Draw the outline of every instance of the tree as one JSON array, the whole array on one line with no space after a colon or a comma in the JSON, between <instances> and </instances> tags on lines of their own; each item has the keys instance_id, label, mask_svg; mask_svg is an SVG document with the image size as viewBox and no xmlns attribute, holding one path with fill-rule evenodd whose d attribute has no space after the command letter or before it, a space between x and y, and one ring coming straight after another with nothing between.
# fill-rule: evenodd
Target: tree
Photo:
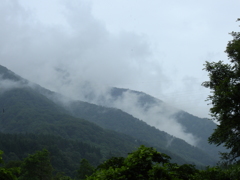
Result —
<instances>
[{"instance_id":1,"label":"tree","mask_svg":"<svg viewBox=\"0 0 240 180\"><path fill-rule=\"evenodd\" d=\"M73 179L65 175L64 174L63 172L59 172L51 179L54 180L73 180Z\"/></svg>"},{"instance_id":2,"label":"tree","mask_svg":"<svg viewBox=\"0 0 240 180\"><path fill-rule=\"evenodd\" d=\"M20 172L20 168L16 167L11 168L1 167L0 168L0 180L17 180L17 176ZM2 157L3 151L0 150L0 164L5 162L3 160Z\"/></svg>"},{"instance_id":3,"label":"tree","mask_svg":"<svg viewBox=\"0 0 240 180\"><path fill-rule=\"evenodd\" d=\"M87 178L88 180L92 180L96 179L101 180L111 179L122 180L129 179L134 180L138 180L155 179L153 180L162 179L171 179L171 175L167 172L168 167L163 166L169 163L169 161L170 157L165 154L157 152L155 149L146 147L142 145L135 151L129 154L125 159L120 157L119 158L115 157L112 158L108 160L98 167L98 169L94 174Z\"/></svg>"},{"instance_id":4,"label":"tree","mask_svg":"<svg viewBox=\"0 0 240 180\"><path fill-rule=\"evenodd\" d=\"M227 153L222 153L222 158L228 162L232 162L237 159L240 155L240 32L233 32L229 34L231 34L233 38L232 40L228 42L226 49L230 63L224 63L223 61L215 62L206 62L204 69L209 73L209 81L203 82L203 86L211 89L213 94L208 96L207 100L211 101L212 107L210 111L212 118L219 123L217 127L209 138L209 142L217 145L224 144L225 147L231 151ZM240 19L237 20L240 21Z\"/></svg>"},{"instance_id":5,"label":"tree","mask_svg":"<svg viewBox=\"0 0 240 180\"><path fill-rule=\"evenodd\" d=\"M82 159L80 162L80 166L77 172L78 173L77 178L81 180L84 179L86 179L86 177L91 175L92 174L93 174L95 168L85 159Z\"/></svg>"},{"instance_id":6,"label":"tree","mask_svg":"<svg viewBox=\"0 0 240 180\"><path fill-rule=\"evenodd\" d=\"M24 159L22 166L21 165L22 174L19 179L24 180L51 180L52 176L52 170L53 170L52 166L50 162L49 153L46 149L41 150L43 151L37 151L35 154L31 155Z\"/></svg>"},{"instance_id":7,"label":"tree","mask_svg":"<svg viewBox=\"0 0 240 180\"><path fill-rule=\"evenodd\" d=\"M114 168L119 168L124 165L124 158L122 157L111 157L111 158L107 160L103 163L98 166L97 168L98 170L101 169L109 169L110 167L116 169Z\"/></svg>"}]
</instances>

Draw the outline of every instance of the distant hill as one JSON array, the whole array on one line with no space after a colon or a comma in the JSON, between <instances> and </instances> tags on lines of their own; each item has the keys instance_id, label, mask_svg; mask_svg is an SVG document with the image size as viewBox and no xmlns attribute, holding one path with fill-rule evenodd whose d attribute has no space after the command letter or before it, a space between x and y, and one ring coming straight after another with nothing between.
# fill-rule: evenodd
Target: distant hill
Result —
<instances>
[{"instance_id":1,"label":"distant hill","mask_svg":"<svg viewBox=\"0 0 240 180\"><path fill-rule=\"evenodd\" d=\"M123 156L130 152L135 148L142 144L155 147L160 151L170 155L173 159L173 161L181 164L186 163L194 163L198 165L212 165L216 163L216 158L205 151L192 146L180 139L172 136L151 126L135 117L119 109L101 106L77 100L71 100L61 95L41 87L22 78L4 67L0 66L0 85L5 88L0 88L0 105L5 111L1 114L0 125L0 132L13 134L20 133L49 134L71 140L77 140L100 149L102 155L102 159L107 158L110 154L116 156ZM145 94L142 97L140 105L147 109L151 107L153 103L161 104L163 102ZM111 92L113 98L119 98L121 94L126 90L116 88ZM143 93L135 91L134 93ZM109 102L105 101L105 105Z\"/></svg>"},{"instance_id":2,"label":"distant hill","mask_svg":"<svg viewBox=\"0 0 240 180\"><path fill-rule=\"evenodd\" d=\"M208 142L208 138L212 133L213 131L217 126L214 122L206 118L200 118L198 117L181 110L177 110L179 111L175 112L170 116L175 119L183 126L186 133L190 133L194 135L197 139L196 147L198 147L217 159L219 159L219 150L220 152L224 152L227 150L222 146L216 147L216 145L210 145ZM103 103L99 100L99 104L104 104L106 106L112 107L113 105L114 100L119 99L121 99L124 94L124 93L129 92L138 96L138 100L139 106L141 106L145 111L150 108L158 106L161 106L165 108L166 104L166 103L145 93L126 89L118 88L112 88L109 94L111 98L107 98L111 100L109 101L105 99L104 99ZM168 104L167 107L169 107Z\"/></svg>"},{"instance_id":3,"label":"distant hill","mask_svg":"<svg viewBox=\"0 0 240 180\"><path fill-rule=\"evenodd\" d=\"M179 110L170 115L179 123L183 126L185 133L190 133L194 135L197 139L196 147L197 147L203 150L212 156L217 159L219 159L219 152L224 152L228 151L222 146L215 147L217 146L212 144L212 145L208 143L208 138L213 132L213 131L217 126L214 122L206 118L200 118L198 117L181 110ZM139 99L138 100L140 106L145 110L152 107L161 106L164 108L169 108L169 106L164 103L164 102L145 93L141 92L124 89L118 88L112 88L111 93L111 95L114 99L119 98L126 92L130 92L134 94L137 94ZM106 100L105 103L106 105Z\"/></svg>"},{"instance_id":4,"label":"distant hill","mask_svg":"<svg viewBox=\"0 0 240 180\"><path fill-rule=\"evenodd\" d=\"M179 156L189 162L203 165L206 164L214 164L216 161L216 159L212 158L201 150L190 145L183 140L172 136L151 126L144 122L118 109L110 108L103 107L88 103L79 101L76 101L68 106L69 110L74 116L81 117L95 123L100 126L104 128L114 130L114 131L126 134L136 139L136 140L140 140L146 142L152 146L156 147L162 152L169 154L170 152Z\"/></svg>"},{"instance_id":5,"label":"distant hill","mask_svg":"<svg viewBox=\"0 0 240 180\"><path fill-rule=\"evenodd\" d=\"M37 151L44 149L46 149L50 152L50 156L51 162L57 172L64 172L67 176L75 177L76 171L79 167L79 163L82 158L87 159L92 165L96 166L100 163L102 158L102 154L100 149L83 142L79 141L66 139L59 136L55 136L50 134L35 134L29 133L25 134L8 134L0 133L0 149L4 152L3 156L3 160L7 163L12 164L17 163L26 158L29 154L33 154Z\"/></svg>"},{"instance_id":6,"label":"distant hill","mask_svg":"<svg viewBox=\"0 0 240 180\"><path fill-rule=\"evenodd\" d=\"M37 93L31 88L15 88L4 93L0 97L0 107L4 107L4 113L1 114L1 118L0 123L1 123L0 130L3 133L26 133L47 134L51 134L63 137L64 138L71 139L80 140L89 144L97 146L102 147L105 152L110 152L122 155L123 153L127 154L130 150L140 145L132 138L123 134L116 133L113 131L106 130L88 121L68 115L66 110L65 110L54 103L41 94Z\"/></svg>"},{"instance_id":7,"label":"distant hill","mask_svg":"<svg viewBox=\"0 0 240 180\"><path fill-rule=\"evenodd\" d=\"M216 147L216 145L210 145L208 142L208 138L216 127L217 125L212 121L205 118L201 118L197 117L179 109L172 107L160 100L149 95L145 93L131 90L127 89L119 88L114 87L104 95L99 96L93 101L91 97L89 100L87 95L86 101L91 101L97 104L102 106L116 108L120 109L134 116L134 112L138 117L139 119L146 118L145 121L146 123L150 124L151 118L155 118L156 124L159 119L164 118L165 123L168 119L172 119L182 127L184 133L192 135L196 140L195 146L201 149L212 156L216 159L219 159L219 151L224 152L227 150L222 146ZM100 125L107 128L116 130L116 122L109 123L105 122ZM129 106L125 106L126 101L133 101ZM136 106L133 111L131 106ZM160 130L164 130L165 128L159 127ZM122 131L123 132L127 131L124 128ZM110 126L113 124L113 127Z\"/></svg>"}]
</instances>

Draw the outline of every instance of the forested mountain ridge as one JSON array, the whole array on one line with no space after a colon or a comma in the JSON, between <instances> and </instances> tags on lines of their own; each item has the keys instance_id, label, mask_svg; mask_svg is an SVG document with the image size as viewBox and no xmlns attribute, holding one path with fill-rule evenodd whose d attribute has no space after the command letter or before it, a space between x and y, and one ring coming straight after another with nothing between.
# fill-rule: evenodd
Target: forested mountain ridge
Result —
<instances>
[{"instance_id":1,"label":"forested mountain ridge","mask_svg":"<svg viewBox=\"0 0 240 180\"><path fill-rule=\"evenodd\" d=\"M183 140L172 136L163 131L161 131L136 118L131 115L124 112L118 109L113 108L109 108L103 107L88 103L79 101L76 101L68 106L69 110L74 116L81 117L95 123L104 128L109 129L126 134L138 140L142 140L142 141L147 142L152 146L156 147L162 152L169 154L168 150L169 151L179 156L188 161L193 163L206 162L212 164L217 159L212 158L202 151L201 150L190 145ZM203 158L198 158L201 156Z\"/></svg>"},{"instance_id":2,"label":"forested mountain ridge","mask_svg":"<svg viewBox=\"0 0 240 180\"><path fill-rule=\"evenodd\" d=\"M212 121L206 118L200 118L198 117L181 110L179 110L171 114L171 118L172 117L179 123L183 126L186 133L190 133L194 135L197 139L196 147L197 147L212 155L213 156L218 159L219 157L219 151L224 152L227 150L221 146L217 147L208 143L208 138L212 133L214 129L216 129L217 125ZM162 101L147 94L143 92L140 92L127 89L119 88L112 88L109 94L111 98L105 99L103 101L99 101L99 104L104 104L107 106L113 106L113 104L114 100L118 99L122 99L125 93L131 93L138 96L137 100L140 107L141 105L142 109L143 110L147 111L146 110L152 107L157 106L161 106L165 109L166 104Z\"/></svg>"},{"instance_id":3,"label":"forested mountain ridge","mask_svg":"<svg viewBox=\"0 0 240 180\"><path fill-rule=\"evenodd\" d=\"M95 103L102 106L118 108L131 114L131 112L135 113L135 111L142 112L142 114L146 113L147 114L145 122L148 123L151 118L150 116L155 113L155 118L157 115L157 121L161 121L162 116L164 117L165 112L169 111L173 111L166 115L170 119L174 119L184 129L184 133L193 135L196 139L195 146L203 150L215 158L219 160L219 151L224 152L227 150L221 146L217 147L208 143L208 138L217 126L214 122L206 118L200 118L181 110L175 108L168 105L162 101L143 92L136 91L127 89L119 88L114 87L104 95L96 98ZM115 122L115 126L111 128L109 124L110 123L114 126L114 123L110 122L107 123L107 119L103 122L98 121L100 120L95 120L98 124L104 127L120 131L125 133L126 129L124 127L121 131L118 129L122 125L116 121ZM135 101L131 105L138 107L132 111L130 106L126 107L122 106L121 102L126 100L126 96L131 100ZM79 114L81 113L85 114L80 109L75 112ZM93 113L86 113L83 117L87 116L91 116ZM149 132L145 134L151 134L151 131L147 131ZM98 114L99 117L104 115ZM145 118L140 116L137 118ZM92 118L86 117L90 120ZM162 130L161 127L157 129ZM71 107L74 109L75 107Z\"/></svg>"},{"instance_id":4,"label":"forested mountain ridge","mask_svg":"<svg viewBox=\"0 0 240 180\"><path fill-rule=\"evenodd\" d=\"M18 88L7 91L0 96L0 106L4 108L4 113L1 114L1 125L0 130L4 133L26 133L47 134L51 134L59 136L70 139L80 140L89 144L103 146L107 144L105 151L106 151L118 154L118 153L122 154L123 152L127 153L129 149L133 148L139 144L134 141L134 139L128 136L110 131L105 130L94 124L88 121L68 115L64 109L58 106L42 95L37 93L30 88ZM117 146L121 147L115 148Z\"/></svg>"},{"instance_id":5,"label":"forested mountain ridge","mask_svg":"<svg viewBox=\"0 0 240 180\"><path fill-rule=\"evenodd\" d=\"M121 156L125 154L141 144L156 147L161 151L171 156L175 162L182 163L190 162L200 165L207 165L214 164L216 160L197 148L191 146L182 140L173 137L168 134L148 125L144 122L116 108L108 108L80 101L74 101L65 106L61 106L49 97L58 97L59 95L37 85L34 85L25 80L3 67L1 67L4 71L0 72L2 79L1 87L6 81L14 83L6 89L1 89L0 96L0 107L3 107L4 111L1 115L1 122L0 131L6 133L26 133L51 134L65 138L77 140L83 142L101 149L103 160L110 153L116 156ZM85 120L94 121L97 125L100 121L103 125L110 126L101 128ZM114 130L113 132L104 128ZM117 126L119 122L122 126ZM124 133L122 129L126 130Z\"/></svg>"},{"instance_id":6,"label":"forested mountain ridge","mask_svg":"<svg viewBox=\"0 0 240 180\"><path fill-rule=\"evenodd\" d=\"M7 163L18 163L25 158L30 154L34 154L35 152L43 149L47 149L50 153L51 162L54 168L58 172L64 172L66 175L74 177L76 173L76 171L79 167L79 163L82 158L87 159L92 165L96 166L103 161L100 160L103 158L100 147L99 149L87 143L79 141L67 139L49 134L35 134L29 133L25 134L8 134L0 133L0 150L4 151L3 160Z\"/></svg>"}]
</instances>

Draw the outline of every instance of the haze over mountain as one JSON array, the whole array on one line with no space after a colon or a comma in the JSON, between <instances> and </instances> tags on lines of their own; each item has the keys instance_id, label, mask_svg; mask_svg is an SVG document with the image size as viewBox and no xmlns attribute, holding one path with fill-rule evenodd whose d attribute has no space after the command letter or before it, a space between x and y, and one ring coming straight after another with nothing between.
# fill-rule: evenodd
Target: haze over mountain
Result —
<instances>
[{"instance_id":1,"label":"haze over mountain","mask_svg":"<svg viewBox=\"0 0 240 180\"><path fill-rule=\"evenodd\" d=\"M67 97L45 89L38 85L30 82L13 73L4 67L0 65L1 83L1 105L6 111L2 120L1 132L21 133L19 132L46 133L54 134L66 138L77 139L80 137L86 143L90 142L99 147L106 146L106 141L113 141L107 139L107 136L117 138L107 146L104 151L106 156L107 151L112 151L116 153L123 153L136 146L143 143L157 148L161 151L171 155L175 161L183 163L184 161L193 162L200 165L213 164L218 160L217 153L218 149L207 145L207 135L211 133L214 127L214 123L205 119L200 119L177 109L173 111L163 102L152 97L144 93L124 89L112 88L108 91L110 94L102 94L96 98L94 94L90 93L84 97L92 101L97 99L100 106L90 103L77 100L73 100ZM180 133L189 134L198 140L194 142L196 147L191 146L177 136L172 136L163 131L161 127L165 128L164 121L170 124L166 118L165 111L173 112L168 116L174 120L172 126L178 126L182 128ZM149 119L153 118L149 113L155 112L160 118L163 113L163 120L157 129L148 125L141 120L140 116L143 117L141 112L139 117L135 117L137 111L142 111L146 113L145 117L149 115ZM124 110L116 109L116 104L121 105L121 101L126 103L125 94L130 97L130 107L135 110L135 114L131 115L132 109L127 114ZM81 119L76 119L76 117L84 119L95 123L105 129L112 130L119 133L105 132L99 127L94 126ZM85 124L86 128L82 129L81 123ZM95 129L96 133L91 132L91 128ZM128 145L123 145L124 141ZM114 108L110 107L114 105Z\"/></svg>"},{"instance_id":2,"label":"haze over mountain","mask_svg":"<svg viewBox=\"0 0 240 180\"><path fill-rule=\"evenodd\" d=\"M170 106L165 103L164 102L144 93L130 90L126 89L116 88L111 88L100 95L99 93L95 94L92 91L84 96L86 101L103 106L116 108L128 113L135 117L160 130L166 132L173 137L167 138L167 144L171 144L172 140L176 137L182 139L188 143L201 149L207 152L213 156L217 159L219 158L218 151L225 151L225 149L221 147L217 147L208 143L208 138L216 127L216 124L209 120L209 119L197 117L181 110ZM104 117L105 111L110 111L105 109L98 110L100 108L93 105L87 105L88 108L84 107L83 102L76 102L72 104L62 101L65 107L69 108L71 112L79 117L83 117L96 123L101 126L105 128L116 130L126 133L124 127L120 131L121 121L117 123L117 120L109 122L108 117ZM141 127L139 130L141 131Z\"/></svg>"},{"instance_id":3,"label":"haze over mountain","mask_svg":"<svg viewBox=\"0 0 240 180\"><path fill-rule=\"evenodd\" d=\"M79 87L84 88L88 82L100 91L105 89L105 86L127 88L144 92L158 98L171 105L176 105L189 112L200 117L208 117L209 107L205 101L209 92L206 88L201 87L201 83L208 79L206 72L202 71L205 60L212 61L227 59L224 50L230 37L227 33L239 28L235 21L238 16L239 1L235 0L231 3L225 1L219 4L217 0L192 2L186 0L180 1L168 1L164 2L156 0L148 1L139 1L135 0L130 2L126 0L113 1L105 0L100 1L96 0L55 0L51 1L43 0L28 1L22 0L2 0L0 6L0 24L1 28L0 35L0 64L9 68L23 77L54 91L74 97L79 93Z\"/></svg>"}]
</instances>

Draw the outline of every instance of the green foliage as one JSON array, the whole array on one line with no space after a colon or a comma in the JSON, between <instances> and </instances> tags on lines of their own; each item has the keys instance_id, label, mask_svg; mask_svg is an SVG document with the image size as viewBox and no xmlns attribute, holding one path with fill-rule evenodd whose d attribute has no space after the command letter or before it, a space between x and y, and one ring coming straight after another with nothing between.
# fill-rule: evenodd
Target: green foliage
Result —
<instances>
[{"instance_id":1,"label":"green foliage","mask_svg":"<svg viewBox=\"0 0 240 180\"><path fill-rule=\"evenodd\" d=\"M52 179L53 180L71 180L73 179L68 176L65 176L63 172L60 172L56 174Z\"/></svg>"},{"instance_id":2,"label":"green foliage","mask_svg":"<svg viewBox=\"0 0 240 180\"><path fill-rule=\"evenodd\" d=\"M98 166L97 169L101 169L101 170L105 169L105 170L110 168L110 167L115 169L116 168L121 168L119 167L123 166L124 162L124 158L122 157L111 157L111 158L107 160L103 163Z\"/></svg>"},{"instance_id":3,"label":"green foliage","mask_svg":"<svg viewBox=\"0 0 240 180\"><path fill-rule=\"evenodd\" d=\"M204 86L211 89L213 94L208 96L208 100L210 101L213 106L210 110L213 120L217 120L219 124L212 135L210 136L209 141L211 143L218 144L216 145L224 144L226 148L230 149L230 152L222 154L223 159L227 160L231 162L240 156L240 98L240 32L232 32L233 40L229 41L225 52L227 53L230 60L230 64L224 63L223 61L215 62L206 62L205 66L205 70L209 73L210 80L203 83L203 87Z\"/></svg>"},{"instance_id":4,"label":"green foliage","mask_svg":"<svg viewBox=\"0 0 240 180\"><path fill-rule=\"evenodd\" d=\"M129 154L125 159L119 158L112 158L101 165L99 167L97 171L91 176L86 179L97 179L101 180L112 179L127 179L136 180L155 179L157 175L158 176L161 175L161 179L163 177L167 177L169 176L166 170L167 169L162 168L164 164L169 163L170 157L162 153L157 152L156 150L152 148L148 148L142 145L135 151ZM113 164L113 166L110 165ZM161 164L162 166L159 165Z\"/></svg>"},{"instance_id":5,"label":"green foliage","mask_svg":"<svg viewBox=\"0 0 240 180\"><path fill-rule=\"evenodd\" d=\"M89 180L113 180L111 179L120 180L235 180L239 179L240 175L240 165L228 166L224 168L219 166L212 167L208 167L204 170L200 170L196 169L194 165L188 164L179 165L175 163L169 163L170 157L162 153L158 152L152 148L149 148L144 146L140 146L137 150L131 153L125 158L119 157L121 158L114 157L106 161L98 167L96 172L86 179Z\"/></svg>"},{"instance_id":6,"label":"green foliage","mask_svg":"<svg viewBox=\"0 0 240 180\"><path fill-rule=\"evenodd\" d=\"M5 162L7 167L18 167L21 163L20 159L21 161L29 155L27 154L32 154L39 150L46 149L50 152L51 156L51 162L56 172L65 172L66 175L73 177L76 170L79 166L79 160L83 158L88 159L90 163L96 166L101 162L102 156L100 149L86 143L79 141L71 140L62 138L58 136L48 135L24 134L4 134L0 133L0 148L5 152L4 157Z\"/></svg>"},{"instance_id":7,"label":"green foliage","mask_svg":"<svg viewBox=\"0 0 240 180\"><path fill-rule=\"evenodd\" d=\"M78 174L77 173L77 178L80 180L86 179L86 177L91 175L91 173L92 175L95 169L86 159L82 159L80 162L80 166L77 172Z\"/></svg>"},{"instance_id":8,"label":"green foliage","mask_svg":"<svg viewBox=\"0 0 240 180\"><path fill-rule=\"evenodd\" d=\"M25 158L21 167L21 175L19 178L19 180L51 180L52 176L52 172L53 170L52 166L50 162L49 152L45 149L41 151L37 151L35 154L31 155L30 155L26 158Z\"/></svg>"},{"instance_id":9,"label":"green foliage","mask_svg":"<svg viewBox=\"0 0 240 180\"><path fill-rule=\"evenodd\" d=\"M237 180L240 176L240 165L238 164L222 167L218 166L212 167L208 167L203 170L196 169L194 165L189 164L179 165L175 163L169 163L170 157L162 153L157 152L155 149L142 146L140 146L137 150L129 154L126 158L120 157L112 157L103 163L95 170L86 159L82 159L79 166L77 179L98 180L138 180ZM30 155L21 163L16 163L12 164L12 167L0 166L0 180L40 180L38 179L47 180L73 180L70 177L65 175L64 172L59 172L54 175L52 173L52 166L50 160L49 153L46 149L41 151L38 151L34 154ZM3 152L0 150L0 162L3 163L2 156Z\"/></svg>"},{"instance_id":10,"label":"green foliage","mask_svg":"<svg viewBox=\"0 0 240 180\"><path fill-rule=\"evenodd\" d=\"M230 166L226 168L222 168L218 166L212 167L208 167L204 170L202 170L195 174L192 179L195 180L205 179L208 180L238 180L240 176L240 166L238 165L233 165L235 166Z\"/></svg>"},{"instance_id":11,"label":"green foliage","mask_svg":"<svg viewBox=\"0 0 240 180\"><path fill-rule=\"evenodd\" d=\"M17 180L17 176L20 172L20 168L18 167L8 168L4 167L0 167L0 180ZM2 158L3 152L3 151L0 150L0 164L5 162L3 160Z\"/></svg>"},{"instance_id":12,"label":"green foliage","mask_svg":"<svg viewBox=\"0 0 240 180\"><path fill-rule=\"evenodd\" d=\"M101 128L95 124L83 119L73 117L65 110L31 88L16 88L0 94L0 107L4 107L5 110L4 115L0 119L0 131L6 133L23 133L46 134L50 134L68 139L76 140L80 140L85 143L100 148L104 159L110 151L115 155L125 156L127 153L140 145L135 139L123 134ZM94 154L90 153L88 155L92 157L87 159L90 161L97 158Z\"/></svg>"}]
</instances>

